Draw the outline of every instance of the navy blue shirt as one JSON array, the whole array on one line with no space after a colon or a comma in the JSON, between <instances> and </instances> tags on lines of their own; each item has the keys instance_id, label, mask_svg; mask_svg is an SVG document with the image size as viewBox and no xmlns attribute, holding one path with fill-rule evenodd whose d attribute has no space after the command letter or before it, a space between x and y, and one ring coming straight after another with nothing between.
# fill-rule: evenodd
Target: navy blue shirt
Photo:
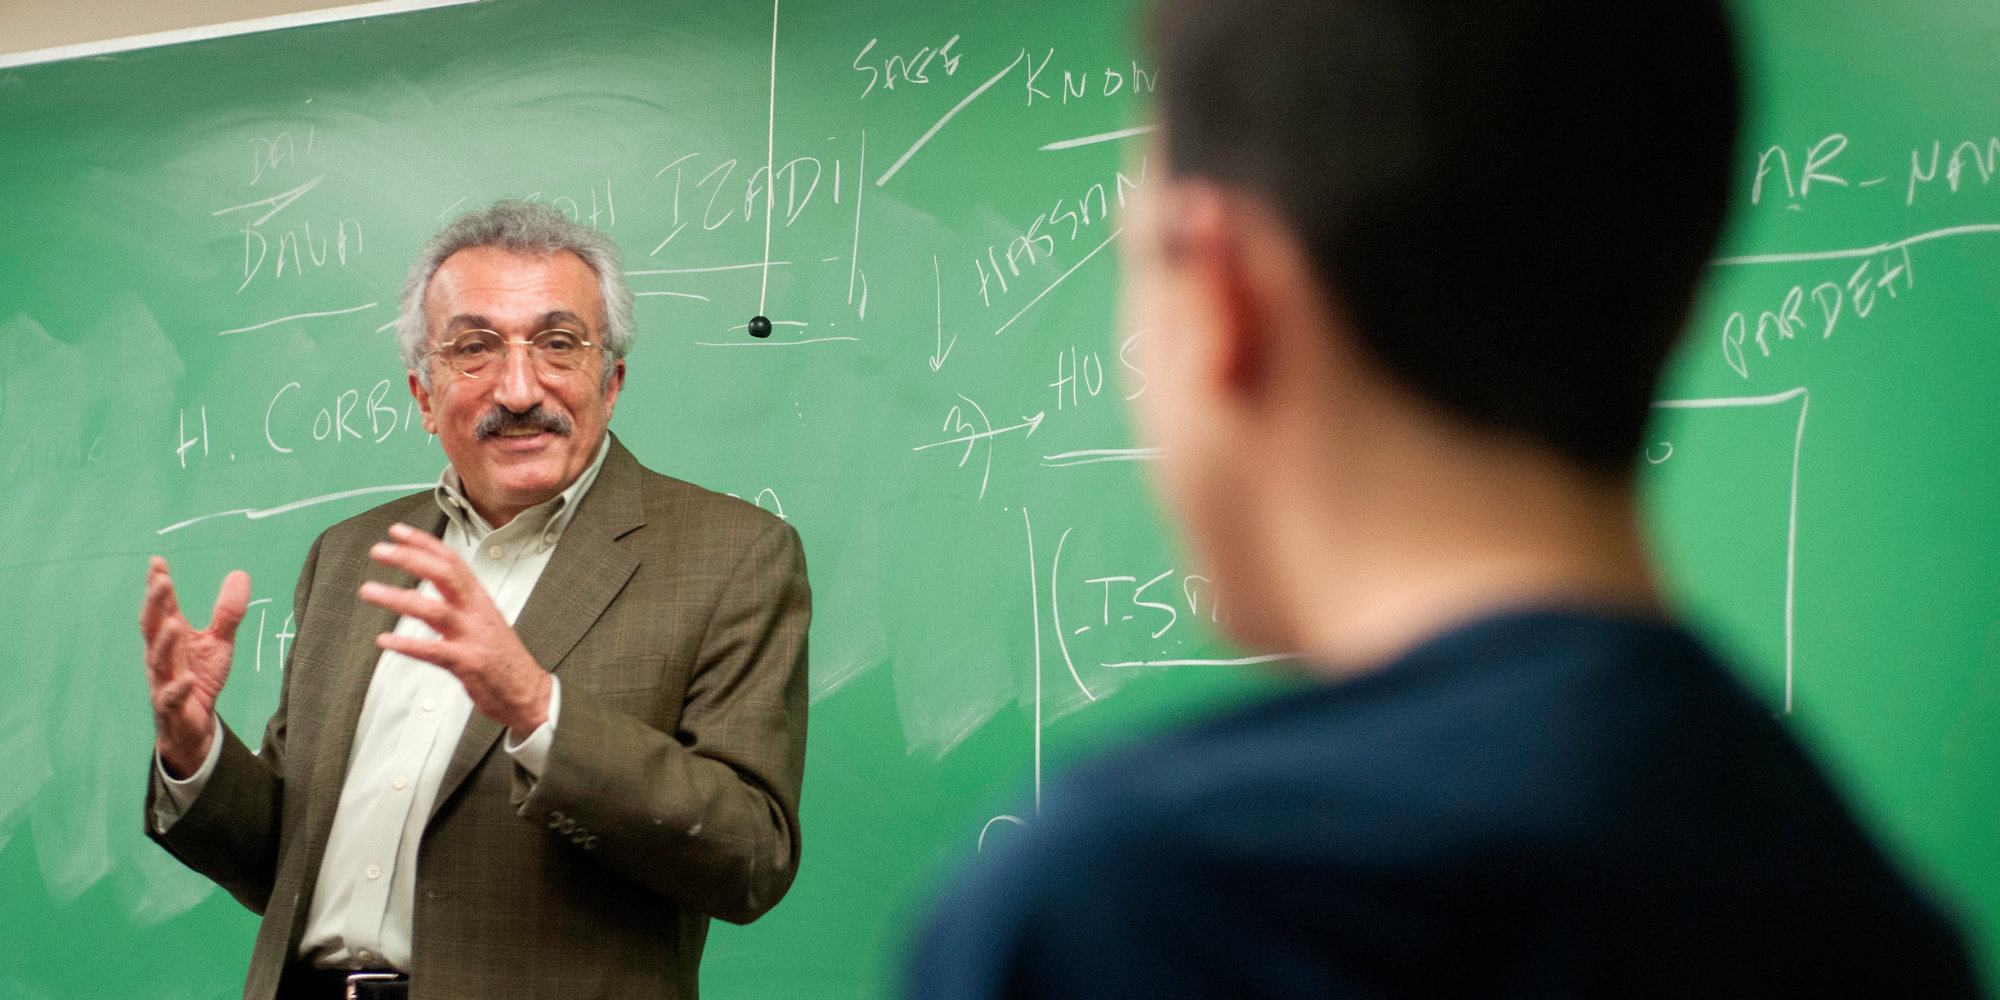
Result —
<instances>
[{"instance_id":1,"label":"navy blue shirt","mask_svg":"<svg viewBox=\"0 0 2000 1000\"><path fill-rule=\"evenodd\" d=\"M1377 673L1279 698L1118 754L1074 775L1051 795L1039 820L961 883L927 927L909 973L911 996L952 1000L1006 997L1977 997L1957 933L1885 859L1791 738L1690 635L1668 624L1539 611L1495 616L1433 639Z\"/></svg>"}]
</instances>

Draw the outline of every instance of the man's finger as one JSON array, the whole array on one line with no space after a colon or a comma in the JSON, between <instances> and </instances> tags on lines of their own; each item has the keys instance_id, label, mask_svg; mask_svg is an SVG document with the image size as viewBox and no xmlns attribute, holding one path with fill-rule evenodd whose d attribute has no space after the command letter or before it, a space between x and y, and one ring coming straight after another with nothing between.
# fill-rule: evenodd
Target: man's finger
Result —
<instances>
[{"instance_id":1,"label":"man's finger","mask_svg":"<svg viewBox=\"0 0 2000 1000\"><path fill-rule=\"evenodd\" d=\"M456 555L440 538L404 522L395 522L388 529L388 534L394 541L443 555Z\"/></svg>"},{"instance_id":2,"label":"man's finger","mask_svg":"<svg viewBox=\"0 0 2000 1000\"><path fill-rule=\"evenodd\" d=\"M150 560L145 596L142 602L140 621L143 635L150 637L159 629L162 623L178 613L177 600L165 560L157 555Z\"/></svg>"},{"instance_id":3,"label":"man's finger","mask_svg":"<svg viewBox=\"0 0 2000 1000\"><path fill-rule=\"evenodd\" d=\"M415 546L391 541L382 541L374 544L369 551L370 557L383 564L409 572L421 579L439 583L464 566L463 562L450 552L442 554Z\"/></svg>"},{"instance_id":4,"label":"man's finger","mask_svg":"<svg viewBox=\"0 0 2000 1000\"><path fill-rule=\"evenodd\" d=\"M446 544L439 538L406 523L399 522L391 525L387 532L393 542L430 555L444 564L455 568L462 572L468 581L472 578L471 572L458 552Z\"/></svg>"},{"instance_id":5,"label":"man's finger","mask_svg":"<svg viewBox=\"0 0 2000 1000\"><path fill-rule=\"evenodd\" d=\"M180 710L192 692L193 684L192 678L181 678L170 682L161 688L154 698L155 711L172 714Z\"/></svg>"},{"instance_id":6,"label":"man's finger","mask_svg":"<svg viewBox=\"0 0 2000 1000\"><path fill-rule=\"evenodd\" d=\"M458 604L477 585L463 561L448 549L435 550L396 542L380 542L371 547L369 556L382 564L403 570L436 586L444 600Z\"/></svg>"},{"instance_id":7,"label":"man's finger","mask_svg":"<svg viewBox=\"0 0 2000 1000\"><path fill-rule=\"evenodd\" d=\"M246 613L251 589L251 582L248 574L240 570L227 573L220 589L207 632L228 643L233 643L236 630Z\"/></svg>"},{"instance_id":8,"label":"man's finger","mask_svg":"<svg viewBox=\"0 0 2000 1000\"><path fill-rule=\"evenodd\" d=\"M456 673L459 661L452 644L442 640L420 638L400 635L390 632L377 634L376 644L379 648L400 653Z\"/></svg>"},{"instance_id":9,"label":"man's finger","mask_svg":"<svg viewBox=\"0 0 2000 1000\"><path fill-rule=\"evenodd\" d=\"M399 614L417 618L442 635L450 634L454 609L446 603L426 596L415 590L395 587L372 581L362 585L357 592L361 599Z\"/></svg>"},{"instance_id":10,"label":"man's finger","mask_svg":"<svg viewBox=\"0 0 2000 1000\"><path fill-rule=\"evenodd\" d=\"M173 650L183 634L183 629L171 625L158 629L148 640L145 652L145 659L150 683L156 687L173 679L172 658Z\"/></svg>"}]
</instances>

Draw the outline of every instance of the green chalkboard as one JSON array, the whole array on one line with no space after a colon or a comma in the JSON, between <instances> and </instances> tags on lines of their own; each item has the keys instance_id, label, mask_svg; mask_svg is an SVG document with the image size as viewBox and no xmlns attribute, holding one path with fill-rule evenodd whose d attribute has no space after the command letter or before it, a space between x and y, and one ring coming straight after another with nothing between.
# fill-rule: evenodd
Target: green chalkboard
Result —
<instances>
[{"instance_id":1,"label":"green chalkboard","mask_svg":"<svg viewBox=\"0 0 2000 1000\"><path fill-rule=\"evenodd\" d=\"M1039 783L1094 747L1281 683L1225 662L1247 656L1216 640L1214 597L1164 531L1121 405L1148 387L1114 303L1120 202L1155 176L1128 130L1143 126L1156 69L1132 48L1128 4L495 2L0 71L0 573L0 899L0 997L224 997L238 992L255 919L142 838L140 805L151 734L135 619L146 555L164 553L196 604L234 567L253 574L255 597L221 713L254 731L278 698L294 575L312 537L328 523L436 478L444 456L413 419L388 329L404 267L440 219L503 195L547 201L613 235L626 250L642 328L614 428L648 465L780 511L804 536L816 594L804 867L790 898L760 923L713 933L703 980L711 997L878 997L889 992L907 935L943 876L1033 819ZM1852 792L1870 823L1965 916L1989 968L2000 951L2000 353L1999 97L2000 12L1937 0L1894 17L1796 0L1766 0L1743 10L1754 96L1733 231L1670 379L1644 463L1647 501L1671 590ZM1603 163L1645 198L1651 163ZM743 333L759 311L779 322L768 342Z\"/></svg>"}]
</instances>

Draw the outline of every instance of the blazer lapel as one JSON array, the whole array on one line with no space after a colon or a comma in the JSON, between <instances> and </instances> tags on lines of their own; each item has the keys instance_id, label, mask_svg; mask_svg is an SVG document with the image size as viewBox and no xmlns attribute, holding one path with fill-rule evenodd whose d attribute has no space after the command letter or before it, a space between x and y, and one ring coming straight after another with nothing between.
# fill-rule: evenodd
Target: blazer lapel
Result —
<instances>
[{"instance_id":1,"label":"blazer lapel","mask_svg":"<svg viewBox=\"0 0 2000 1000\"><path fill-rule=\"evenodd\" d=\"M515 631L538 664L554 673L565 656L596 623L639 566L639 561L616 540L645 523L640 484L641 468L614 435L598 479L584 496L515 624ZM470 719L449 763L431 811L432 819L494 746L506 727L476 711Z\"/></svg>"}]
</instances>

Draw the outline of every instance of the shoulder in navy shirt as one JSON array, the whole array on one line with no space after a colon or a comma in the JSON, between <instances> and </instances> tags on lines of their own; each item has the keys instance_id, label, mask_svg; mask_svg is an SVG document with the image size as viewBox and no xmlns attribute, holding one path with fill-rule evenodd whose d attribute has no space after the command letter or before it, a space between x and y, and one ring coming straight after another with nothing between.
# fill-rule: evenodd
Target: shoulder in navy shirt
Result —
<instances>
[{"instance_id":1,"label":"shoulder in navy shirt","mask_svg":"<svg viewBox=\"0 0 2000 1000\"><path fill-rule=\"evenodd\" d=\"M1879 853L1798 746L1693 638L1672 625L1552 612L1497 615L1434 639L1377 673L1273 700L1107 758L1061 784L1034 827L969 876L931 921L910 971L912 997L969 1000L986 997L1977 997L1958 935Z\"/></svg>"}]
</instances>

